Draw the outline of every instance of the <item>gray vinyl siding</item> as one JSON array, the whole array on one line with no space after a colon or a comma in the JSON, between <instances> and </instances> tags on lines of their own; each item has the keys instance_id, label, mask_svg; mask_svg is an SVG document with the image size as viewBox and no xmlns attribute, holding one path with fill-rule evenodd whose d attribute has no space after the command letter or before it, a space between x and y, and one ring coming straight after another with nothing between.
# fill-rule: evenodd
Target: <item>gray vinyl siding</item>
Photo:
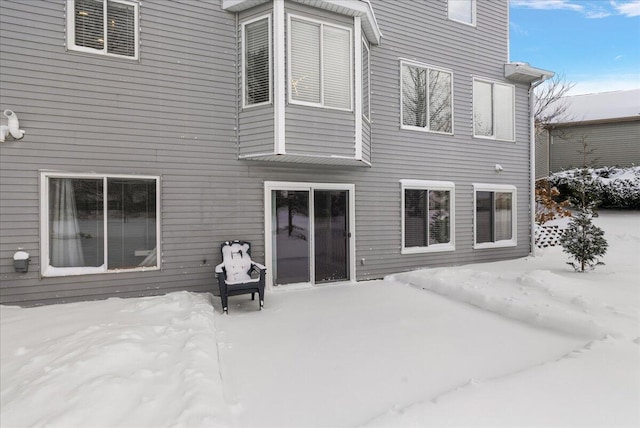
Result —
<instances>
[{"instance_id":1,"label":"gray vinyl siding","mask_svg":"<svg viewBox=\"0 0 640 428\"><path fill-rule=\"evenodd\" d=\"M238 14L239 22L237 35L238 39L237 50L237 62L239 65L238 76L238 136L239 156L242 157L248 155L256 154L273 153L275 145L274 137L274 109L273 104L250 107L243 108L242 91L242 54L241 25L243 21L268 15L272 16L271 10L272 8L272 3L266 3ZM273 50L271 50L271 65L273 74ZM271 31L273 35L273 20L271 20ZM271 98L273 101L273 82Z\"/></svg>"},{"instance_id":2,"label":"gray vinyl siding","mask_svg":"<svg viewBox=\"0 0 640 428\"><path fill-rule=\"evenodd\" d=\"M22 141L8 141L0 145L0 302L7 304L34 304L167 293L174 290L211 291L215 288L214 267L220 261L219 243L233 238L251 241L254 259L264 263L264 181L349 183L355 185L356 275L359 280L379 278L387 274L427 266L455 265L525 256L529 251L529 149L527 85L516 85L516 142L472 138L472 80L474 76L505 82L503 72L507 54L508 2L478 2L476 28L447 20L446 2L371 1L384 39L380 46L371 46L371 132L363 125L363 158L372 160L372 168L247 161L237 159L246 146L258 151L263 143L273 151L273 116L259 110L239 112L237 15L220 9L220 1L183 1L146 0L141 3L140 61L134 61L64 51L64 0L32 2L1 0L0 93L3 108L14 109L27 133ZM161 177L162 271L125 272L40 279L39 239L40 193L40 170L156 175ZM401 255L400 179L444 180L456 183L455 252ZM454 134L446 135L400 129L399 58L405 58L452 70L454 85ZM507 184L517 186L517 247L473 250L473 183ZM286 118L287 152L309 150L296 144L303 141L338 150L349 142L349 156L354 156L354 122L350 128L336 111L288 105ZM14 273L11 255L21 247L32 255L28 274ZM353 19L292 3L286 10L349 22ZM504 170L497 175L494 164L500 164Z\"/></svg>"},{"instance_id":3,"label":"gray vinyl siding","mask_svg":"<svg viewBox=\"0 0 640 428\"><path fill-rule=\"evenodd\" d=\"M372 139L371 130L371 125L368 121L363 119L362 124L362 159L367 162L371 162L371 143Z\"/></svg>"},{"instance_id":4,"label":"gray vinyl siding","mask_svg":"<svg viewBox=\"0 0 640 428\"><path fill-rule=\"evenodd\" d=\"M550 146L551 166L551 171L555 172L576 167L582 167L584 163L583 153L583 141L587 142L587 151L594 151L586 157L586 164L593 167L614 166L626 167L640 164L640 121L636 121L583 125L560 127L552 132L552 142Z\"/></svg>"}]
</instances>

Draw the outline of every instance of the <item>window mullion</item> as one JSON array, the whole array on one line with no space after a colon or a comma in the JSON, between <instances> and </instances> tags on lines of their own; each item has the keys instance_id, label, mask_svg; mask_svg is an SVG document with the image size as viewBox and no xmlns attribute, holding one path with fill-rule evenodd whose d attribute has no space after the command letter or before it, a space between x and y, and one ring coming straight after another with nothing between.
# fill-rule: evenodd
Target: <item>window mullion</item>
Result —
<instances>
[{"instance_id":1,"label":"window mullion","mask_svg":"<svg viewBox=\"0 0 640 428\"><path fill-rule=\"evenodd\" d=\"M320 80L319 85L320 83L320 106L324 107L324 77L324 26L323 22L320 25L320 54L319 58L320 62L319 66L320 68L319 72Z\"/></svg>"},{"instance_id":2,"label":"window mullion","mask_svg":"<svg viewBox=\"0 0 640 428\"><path fill-rule=\"evenodd\" d=\"M102 0L104 1L103 6L103 51L104 53L108 53L108 48L107 50L108 44L107 36L108 30L107 32L108 26L108 0Z\"/></svg>"},{"instance_id":3,"label":"window mullion","mask_svg":"<svg viewBox=\"0 0 640 428\"><path fill-rule=\"evenodd\" d=\"M426 81L425 86L425 108L426 112L425 121L425 129L429 130L430 128L430 94L429 90L430 86L430 73L428 68L425 68Z\"/></svg>"},{"instance_id":4,"label":"window mullion","mask_svg":"<svg viewBox=\"0 0 640 428\"><path fill-rule=\"evenodd\" d=\"M103 262L104 270L108 270L108 186L108 181L106 175L103 179L103 237L104 235L103 244Z\"/></svg>"},{"instance_id":5,"label":"window mullion","mask_svg":"<svg viewBox=\"0 0 640 428\"><path fill-rule=\"evenodd\" d=\"M425 227L425 242L427 247L430 246L430 216L429 211L430 207L429 204L430 194L430 190L424 190L425 194L425 220L426 224Z\"/></svg>"}]
</instances>

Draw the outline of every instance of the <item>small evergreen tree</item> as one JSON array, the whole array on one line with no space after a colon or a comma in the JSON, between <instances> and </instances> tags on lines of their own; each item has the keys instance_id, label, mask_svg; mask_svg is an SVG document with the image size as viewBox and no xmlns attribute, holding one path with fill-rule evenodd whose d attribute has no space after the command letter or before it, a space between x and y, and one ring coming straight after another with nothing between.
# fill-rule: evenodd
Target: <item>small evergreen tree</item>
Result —
<instances>
[{"instance_id":1,"label":"small evergreen tree","mask_svg":"<svg viewBox=\"0 0 640 428\"><path fill-rule=\"evenodd\" d=\"M574 191L571 201L577 210L560 240L564 252L568 253L575 261L567 262L577 271L584 272L604 263L597 259L606 253L608 244L604 237L604 231L592 223L593 218L597 216L596 209L600 202L596 188L596 182L591 170L585 166L581 172L571 184ZM587 142L584 138L582 142L584 149L586 165Z\"/></svg>"}]
</instances>

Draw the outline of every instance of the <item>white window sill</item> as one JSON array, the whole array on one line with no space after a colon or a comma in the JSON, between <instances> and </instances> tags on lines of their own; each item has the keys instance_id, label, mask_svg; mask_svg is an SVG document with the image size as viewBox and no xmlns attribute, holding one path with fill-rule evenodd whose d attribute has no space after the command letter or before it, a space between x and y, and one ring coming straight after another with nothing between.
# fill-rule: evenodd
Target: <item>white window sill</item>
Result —
<instances>
[{"instance_id":1,"label":"white window sill","mask_svg":"<svg viewBox=\"0 0 640 428\"><path fill-rule=\"evenodd\" d=\"M513 247L517 246L517 242L514 240L504 240L506 241L501 241L485 243L478 243L474 244L473 248L476 249L487 249L496 248Z\"/></svg>"},{"instance_id":2,"label":"white window sill","mask_svg":"<svg viewBox=\"0 0 640 428\"><path fill-rule=\"evenodd\" d=\"M156 271L160 270L159 266L140 267L128 269L122 269L106 270L104 265L97 267L54 267L48 266L42 273L42 277L63 277L67 276L90 275L97 274L120 273Z\"/></svg>"},{"instance_id":3,"label":"white window sill","mask_svg":"<svg viewBox=\"0 0 640 428\"><path fill-rule=\"evenodd\" d=\"M401 254L405 255L410 254L434 253L441 252L450 252L455 251L455 244L438 244L425 247L406 247L401 249Z\"/></svg>"}]
</instances>

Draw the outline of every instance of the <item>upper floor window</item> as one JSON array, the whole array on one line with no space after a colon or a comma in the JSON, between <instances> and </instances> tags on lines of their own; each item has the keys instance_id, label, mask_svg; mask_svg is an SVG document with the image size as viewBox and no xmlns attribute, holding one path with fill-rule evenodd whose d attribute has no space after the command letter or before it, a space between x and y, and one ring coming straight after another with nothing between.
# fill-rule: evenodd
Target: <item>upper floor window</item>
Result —
<instances>
[{"instance_id":1,"label":"upper floor window","mask_svg":"<svg viewBox=\"0 0 640 428\"><path fill-rule=\"evenodd\" d=\"M402 198L402 254L439 251L455 251L454 238L454 183L448 182L413 180L401 180Z\"/></svg>"},{"instance_id":2,"label":"upper floor window","mask_svg":"<svg viewBox=\"0 0 640 428\"><path fill-rule=\"evenodd\" d=\"M448 18L452 20L471 25L476 25L476 0L448 0Z\"/></svg>"},{"instance_id":3,"label":"upper floor window","mask_svg":"<svg viewBox=\"0 0 640 428\"><path fill-rule=\"evenodd\" d=\"M271 103L271 43L270 16L264 16L242 23L243 95L243 106L246 107Z\"/></svg>"},{"instance_id":4,"label":"upper floor window","mask_svg":"<svg viewBox=\"0 0 640 428\"><path fill-rule=\"evenodd\" d=\"M363 116L366 120L370 120L370 51L369 46L367 41L363 39L362 44L362 112Z\"/></svg>"},{"instance_id":5,"label":"upper floor window","mask_svg":"<svg viewBox=\"0 0 640 428\"><path fill-rule=\"evenodd\" d=\"M42 173L41 186L43 205L41 218L42 266L43 276L56 276L101 273L110 271L158 269L159 265L159 178L142 176L110 176L91 174L82 175L76 174Z\"/></svg>"},{"instance_id":6,"label":"upper floor window","mask_svg":"<svg viewBox=\"0 0 640 428\"><path fill-rule=\"evenodd\" d=\"M67 0L67 48L73 50L136 59L138 58L138 35L139 3L126 0Z\"/></svg>"},{"instance_id":7,"label":"upper floor window","mask_svg":"<svg viewBox=\"0 0 640 428\"><path fill-rule=\"evenodd\" d=\"M289 99L291 103L348 110L352 110L352 37L350 28L337 26L319 21L289 15L288 49L289 57Z\"/></svg>"},{"instance_id":8,"label":"upper floor window","mask_svg":"<svg viewBox=\"0 0 640 428\"><path fill-rule=\"evenodd\" d=\"M475 237L474 248L484 248L514 246L516 245L516 189L514 186L481 184L474 184L475 226Z\"/></svg>"},{"instance_id":9,"label":"upper floor window","mask_svg":"<svg viewBox=\"0 0 640 428\"><path fill-rule=\"evenodd\" d=\"M452 99L452 73L448 71L434 68L419 64L401 61L401 127L407 129L417 129L449 134L453 132Z\"/></svg>"},{"instance_id":10,"label":"upper floor window","mask_svg":"<svg viewBox=\"0 0 640 428\"><path fill-rule=\"evenodd\" d=\"M474 137L489 138L500 140L515 141L515 118L514 103L515 90L513 85L504 84L495 82L474 79L473 84L473 111Z\"/></svg>"}]
</instances>

